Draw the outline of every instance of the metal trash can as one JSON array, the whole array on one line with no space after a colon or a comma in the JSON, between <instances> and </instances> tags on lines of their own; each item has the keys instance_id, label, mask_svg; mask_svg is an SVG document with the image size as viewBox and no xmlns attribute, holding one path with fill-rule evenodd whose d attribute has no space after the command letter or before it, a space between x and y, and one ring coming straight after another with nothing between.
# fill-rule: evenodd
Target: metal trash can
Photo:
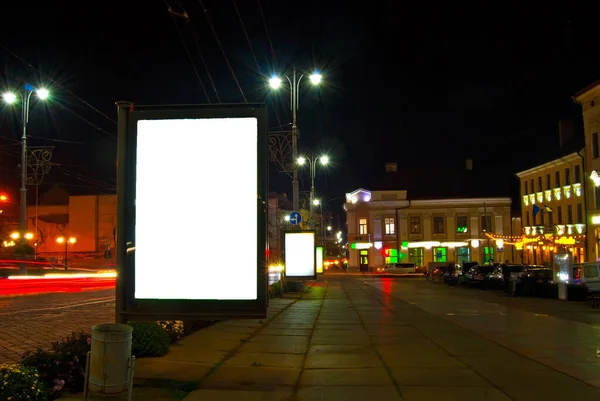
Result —
<instances>
[{"instance_id":1,"label":"metal trash can","mask_svg":"<svg viewBox=\"0 0 600 401\"><path fill-rule=\"evenodd\" d=\"M124 324L100 324L92 327L91 346L91 354L89 357L89 389L93 392L104 394L114 394L126 391L130 388L132 361L131 362L132 336L132 327Z\"/></svg>"}]
</instances>

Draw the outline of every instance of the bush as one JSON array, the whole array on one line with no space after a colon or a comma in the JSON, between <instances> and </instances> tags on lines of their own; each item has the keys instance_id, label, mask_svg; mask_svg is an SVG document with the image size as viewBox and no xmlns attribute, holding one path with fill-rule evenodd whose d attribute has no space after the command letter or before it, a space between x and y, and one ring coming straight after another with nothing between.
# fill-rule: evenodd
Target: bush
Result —
<instances>
[{"instance_id":1,"label":"bush","mask_svg":"<svg viewBox=\"0 0 600 401\"><path fill-rule=\"evenodd\" d=\"M85 379L85 369L87 356L87 352L90 350L91 338L90 334L85 332L74 332L62 341L52 343L51 347L51 351L47 351L39 349L35 352L28 352L23 355L22 363L23 365L36 368L39 372L39 380L45 383L50 398L55 398L59 397L62 391L78 392L83 391Z\"/></svg>"},{"instance_id":2,"label":"bush","mask_svg":"<svg viewBox=\"0 0 600 401\"><path fill-rule=\"evenodd\" d=\"M47 400L47 392L44 383L40 381L38 371L34 368L16 364L2 364L0 367L0 373L2 380L0 383L0 401L15 401L22 400L43 401Z\"/></svg>"},{"instance_id":3,"label":"bush","mask_svg":"<svg viewBox=\"0 0 600 401\"><path fill-rule=\"evenodd\" d=\"M170 347L171 339L165 330L156 322L129 322L128 324L133 328L132 337L132 352L136 357L151 356L161 356L167 353Z\"/></svg>"},{"instance_id":4,"label":"bush","mask_svg":"<svg viewBox=\"0 0 600 401\"><path fill-rule=\"evenodd\" d=\"M182 321L158 321L157 323L162 327L169 336L172 343L178 340L184 336L184 325Z\"/></svg>"}]
</instances>

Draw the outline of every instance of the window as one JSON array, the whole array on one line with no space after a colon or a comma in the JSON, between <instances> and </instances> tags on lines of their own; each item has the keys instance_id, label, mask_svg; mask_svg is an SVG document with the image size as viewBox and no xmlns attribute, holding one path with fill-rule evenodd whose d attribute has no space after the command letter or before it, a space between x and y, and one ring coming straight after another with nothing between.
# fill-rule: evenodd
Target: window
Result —
<instances>
[{"instance_id":1,"label":"window","mask_svg":"<svg viewBox=\"0 0 600 401\"><path fill-rule=\"evenodd\" d=\"M574 179L574 183L580 183L581 181L581 167L580 165L576 165L574 169L574 175L575 175Z\"/></svg>"},{"instance_id":2,"label":"window","mask_svg":"<svg viewBox=\"0 0 600 401\"><path fill-rule=\"evenodd\" d=\"M592 157L594 158L598 158L600 155L600 149L599 142L598 133L593 133L592 138Z\"/></svg>"},{"instance_id":3,"label":"window","mask_svg":"<svg viewBox=\"0 0 600 401\"><path fill-rule=\"evenodd\" d=\"M457 249L457 262L460 263L470 262L470 248L468 247L460 247L458 248Z\"/></svg>"},{"instance_id":4,"label":"window","mask_svg":"<svg viewBox=\"0 0 600 401\"><path fill-rule=\"evenodd\" d=\"M410 217L410 233L413 234L420 234L421 232L421 218L419 217Z\"/></svg>"},{"instance_id":5,"label":"window","mask_svg":"<svg viewBox=\"0 0 600 401\"><path fill-rule=\"evenodd\" d=\"M444 218L442 217L434 217L433 222L433 228L434 234L443 234L445 231L444 222Z\"/></svg>"},{"instance_id":6,"label":"window","mask_svg":"<svg viewBox=\"0 0 600 401\"><path fill-rule=\"evenodd\" d=\"M567 224L572 224L573 222L573 214L572 205L568 205L567 208Z\"/></svg>"},{"instance_id":7,"label":"window","mask_svg":"<svg viewBox=\"0 0 600 401\"><path fill-rule=\"evenodd\" d=\"M578 224L582 224L583 222L583 206L580 202L578 205L577 203L577 222Z\"/></svg>"},{"instance_id":8,"label":"window","mask_svg":"<svg viewBox=\"0 0 600 401\"><path fill-rule=\"evenodd\" d=\"M596 209L600 209L600 187L596 187L595 190L595 201Z\"/></svg>"},{"instance_id":9,"label":"window","mask_svg":"<svg viewBox=\"0 0 600 401\"><path fill-rule=\"evenodd\" d=\"M526 213L526 226L530 226L530 213L528 210Z\"/></svg>"},{"instance_id":10,"label":"window","mask_svg":"<svg viewBox=\"0 0 600 401\"><path fill-rule=\"evenodd\" d=\"M468 231L468 217L466 216L457 216L456 232L459 233L467 233Z\"/></svg>"},{"instance_id":11,"label":"window","mask_svg":"<svg viewBox=\"0 0 600 401\"><path fill-rule=\"evenodd\" d=\"M534 184L534 180L532 179L531 178L530 183L531 192L534 192L535 190Z\"/></svg>"},{"instance_id":12,"label":"window","mask_svg":"<svg viewBox=\"0 0 600 401\"><path fill-rule=\"evenodd\" d=\"M538 177L538 192L542 192L543 191L542 184L542 177L540 177L542 176Z\"/></svg>"},{"instance_id":13,"label":"window","mask_svg":"<svg viewBox=\"0 0 600 401\"><path fill-rule=\"evenodd\" d=\"M555 174L555 187L558 188L561 186L560 173L560 171L556 171Z\"/></svg>"},{"instance_id":14,"label":"window","mask_svg":"<svg viewBox=\"0 0 600 401\"><path fill-rule=\"evenodd\" d=\"M446 262L447 260L447 249L443 247L437 247L439 248L434 248L433 252L434 256L434 262Z\"/></svg>"},{"instance_id":15,"label":"window","mask_svg":"<svg viewBox=\"0 0 600 401\"><path fill-rule=\"evenodd\" d=\"M549 226L553 226L554 225L553 220L553 214L552 212L548 212L548 222Z\"/></svg>"},{"instance_id":16,"label":"window","mask_svg":"<svg viewBox=\"0 0 600 401\"><path fill-rule=\"evenodd\" d=\"M492 229L491 216L487 216L483 215L485 216L481 216L481 231L483 232L487 232L492 231Z\"/></svg>"},{"instance_id":17,"label":"window","mask_svg":"<svg viewBox=\"0 0 600 401\"><path fill-rule=\"evenodd\" d=\"M543 226L545 225L545 214L543 209L539 211L540 219L540 225Z\"/></svg>"},{"instance_id":18,"label":"window","mask_svg":"<svg viewBox=\"0 0 600 401\"><path fill-rule=\"evenodd\" d=\"M563 220L562 215L563 217L562 210L562 206L558 206L557 211L557 222L559 225L563 224Z\"/></svg>"},{"instance_id":19,"label":"window","mask_svg":"<svg viewBox=\"0 0 600 401\"><path fill-rule=\"evenodd\" d=\"M362 235L366 234L368 233L367 228L367 219L359 219L359 234Z\"/></svg>"},{"instance_id":20,"label":"window","mask_svg":"<svg viewBox=\"0 0 600 401\"><path fill-rule=\"evenodd\" d=\"M570 170L569 168L565 168L565 185L570 185L571 183Z\"/></svg>"},{"instance_id":21,"label":"window","mask_svg":"<svg viewBox=\"0 0 600 401\"><path fill-rule=\"evenodd\" d=\"M551 189L551 178L550 174L546 174L546 190Z\"/></svg>"},{"instance_id":22,"label":"window","mask_svg":"<svg viewBox=\"0 0 600 401\"><path fill-rule=\"evenodd\" d=\"M414 264L419 267L423 267L423 248L412 248L410 249L409 258L409 262Z\"/></svg>"},{"instance_id":23,"label":"window","mask_svg":"<svg viewBox=\"0 0 600 401\"><path fill-rule=\"evenodd\" d=\"M596 266L597 265L586 265L588 266L584 266L584 274L586 278L597 278L598 276L598 270Z\"/></svg>"},{"instance_id":24,"label":"window","mask_svg":"<svg viewBox=\"0 0 600 401\"><path fill-rule=\"evenodd\" d=\"M528 187L528 183L525 179L524 184L524 193L526 196L529 192Z\"/></svg>"},{"instance_id":25,"label":"window","mask_svg":"<svg viewBox=\"0 0 600 401\"><path fill-rule=\"evenodd\" d=\"M484 247L482 248L483 256L483 263L487 262L495 260L494 259L494 247Z\"/></svg>"},{"instance_id":26,"label":"window","mask_svg":"<svg viewBox=\"0 0 600 401\"><path fill-rule=\"evenodd\" d=\"M388 235L394 235L395 233L395 223L394 218L386 218L384 219L385 227L385 234Z\"/></svg>"}]
</instances>

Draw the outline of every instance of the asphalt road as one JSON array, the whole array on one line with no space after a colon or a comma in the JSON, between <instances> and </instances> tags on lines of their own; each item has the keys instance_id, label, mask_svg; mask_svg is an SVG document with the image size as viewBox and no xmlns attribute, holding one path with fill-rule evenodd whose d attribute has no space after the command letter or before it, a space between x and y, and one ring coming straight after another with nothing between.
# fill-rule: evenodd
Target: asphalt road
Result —
<instances>
[{"instance_id":1,"label":"asphalt road","mask_svg":"<svg viewBox=\"0 0 600 401\"><path fill-rule=\"evenodd\" d=\"M38 348L49 348L51 343L65 337L73 331L85 330L89 332L93 325L114 322L115 293L113 289L107 290L72 293L64 293L29 295L0 297L0 363L20 360L21 355L26 351L32 351Z\"/></svg>"}]
</instances>

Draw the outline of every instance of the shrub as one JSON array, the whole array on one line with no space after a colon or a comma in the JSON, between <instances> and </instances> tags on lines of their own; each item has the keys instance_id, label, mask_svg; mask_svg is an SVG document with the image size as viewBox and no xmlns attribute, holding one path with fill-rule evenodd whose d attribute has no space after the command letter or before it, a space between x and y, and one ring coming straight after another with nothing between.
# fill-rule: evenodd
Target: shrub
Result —
<instances>
[{"instance_id":1,"label":"shrub","mask_svg":"<svg viewBox=\"0 0 600 401\"><path fill-rule=\"evenodd\" d=\"M23 355L22 362L23 365L36 368L39 372L39 378L47 387L50 398L59 398L61 391L79 392L83 390L85 379L85 369L87 356L87 352L90 350L91 338L90 334L83 332L74 332L64 340L52 343L50 352L39 349L34 352L28 352Z\"/></svg>"},{"instance_id":2,"label":"shrub","mask_svg":"<svg viewBox=\"0 0 600 401\"><path fill-rule=\"evenodd\" d=\"M175 321L159 321L157 322L165 331L169 336L172 342L175 342L184 336L184 325L182 321Z\"/></svg>"},{"instance_id":3,"label":"shrub","mask_svg":"<svg viewBox=\"0 0 600 401\"><path fill-rule=\"evenodd\" d=\"M38 371L34 368L17 364L0 364L0 375L2 379L0 382L0 401L15 401L22 400L43 401L47 400L47 393L46 388L43 382L39 380L39 376Z\"/></svg>"},{"instance_id":4,"label":"shrub","mask_svg":"<svg viewBox=\"0 0 600 401\"><path fill-rule=\"evenodd\" d=\"M136 357L151 356L160 356L166 354L170 348L171 339L165 330L156 322L129 322L128 324L133 328L132 337L132 352Z\"/></svg>"}]
</instances>

